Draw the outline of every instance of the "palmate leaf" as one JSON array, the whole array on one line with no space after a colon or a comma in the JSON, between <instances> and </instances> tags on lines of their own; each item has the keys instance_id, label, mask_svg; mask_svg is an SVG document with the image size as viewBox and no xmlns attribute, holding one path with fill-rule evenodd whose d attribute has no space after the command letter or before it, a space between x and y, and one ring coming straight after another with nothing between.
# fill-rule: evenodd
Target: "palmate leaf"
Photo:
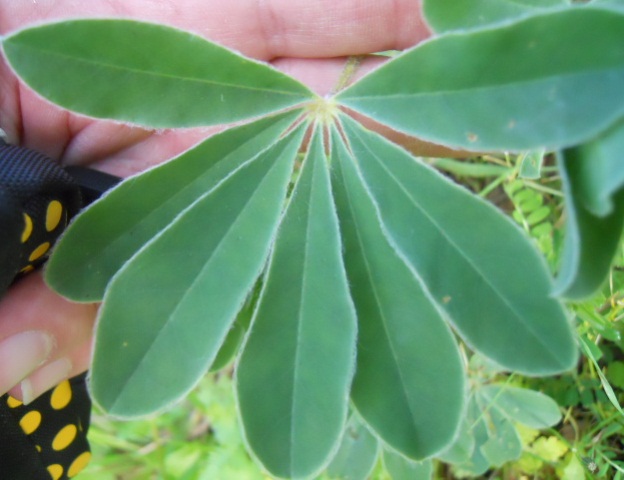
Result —
<instances>
[{"instance_id":1,"label":"palmate leaf","mask_svg":"<svg viewBox=\"0 0 624 480\"><path fill-rule=\"evenodd\" d=\"M290 77L268 66L244 57L193 34L162 25L126 20L110 20L88 19L48 24L19 31L3 40L3 49L10 64L26 83L44 97L62 107L94 117L112 119L150 127L165 128L220 124L263 115L310 100L314 95L307 87Z\"/></svg>"},{"instance_id":2,"label":"palmate leaf","mask_svg":"<svg viewBox=\"0 0 624 480\"><path fill-rule=\"evenodd\" d=\"M106 288L112 277L139 249L173 221L183 210L238 170L246 163L264 153L295 120L299 112L295 111L227 130L214 136L169 162L124 182L78 217L65 232L46 268L46 281L58 292L75 301L96 301L102 299Z\"/></svg>"},{"instance_id":3,"label":"palmate leaf","mask_svg":"<svg viewBox=\"0 0 624 480\"><path fill-rule=\"evenodd\" d=\"M424 13L429 26L439 33L450 30L461 30L485 26L533 14L544 9L569 5L569 0L425 0L423 4Z\"/></svg>"},{"instance_id":4,"label":"palmate leaf","mask_svg":"<svg viewBox=\"0 0 624 480\"><path fill-rule=\"evenodd\" d=\"M299 134L287 137L236 172L199 200L128 262L114 277L106 293L97 328L92 371L91 392L94 399L104 410L118 416L134 416L150 413L168 405L189 391L214 359L234 319L262 269L278 224L296 152L300 145L302 128Z\"/></svg>"},{"instance_id":5,"label":"palmate leaf","mask_svg":"<svg viewBox=\"0 0 624 480\"><path fill-rule=\"evenodd\" d=\"M511 221L491 205L451 182L378 135L366 130L348 118L342 117L343 123L353 154L358 160L361 173L378 208L381 222L393 244L423 281L432 298L446 313L468 344L504 367L530 375L555 373L570 369L576 362L577 353L570 323L561 304L548 296L553 286L543 260L528 240Z\"/></svg>"},{"instance_id":6,"label":"palmate leaf","mask_svg":"<svg viewBox=\"0 0 624 480\"><path fill-rule=\"evenodd\" d=\"M620 47L624 34L624 15L614 10L578 7L532 16L516 23L489 29L440 36L409 50L360 80L336 96L340 103L395 129L436 143L473 150L529 150L543 147L552 149L585 141L606 128L624 113L624 50Z\"/></svg>"},{"instance_id":7,"label":"palmate leaf","mask_svg":"<svg viewBox=\"0 0 624 480\"><path fill-rule=\"evenodd\" d=\"M414 459L425 458L439 451L451 441L457 429L463 408L464 392L463 369L456 344L451 332L416 278L388 241L376 217L375 206L356 170L355 163L367 161L359 156L367 153L359 150L356 159L351 156L334 130L332 152L333 183L344 246L345 263L359 324L357 368L351 394L355 406L364 419L389 446Z\"/></svg>"},{"instance_id":8,"label":"palmate leaf","mask_svg":"<svg viewBox=\"0 0 624 480\"><path fill-rule=\"evenodd\" d=\"M273 475L291 478L309 477L326 467L338 446L347 416L349 390L354 369L356 330L356 319L342 261L340 236L331 191L327 159L324 155L321 134L317 133L314 137L301 173L280 226L265 278L265 283L247 340L237 366L237 389L241 418L247 442L260 461Z\"/></svg>"}]
</instances>

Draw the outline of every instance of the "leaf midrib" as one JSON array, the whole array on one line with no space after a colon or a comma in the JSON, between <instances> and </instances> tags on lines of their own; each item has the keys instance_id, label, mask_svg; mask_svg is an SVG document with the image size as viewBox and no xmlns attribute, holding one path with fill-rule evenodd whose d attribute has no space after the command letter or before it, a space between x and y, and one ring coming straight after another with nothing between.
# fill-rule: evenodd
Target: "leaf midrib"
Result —
<instances>
[{"instance_id":1,"label":"leaf midrib","mask_svg":"<svg viewBox=\"0 0 624 480\"><path fill-rule=\"evenodd\" d=\"M362 257L369 282L371 286L383 328L399 377L401 381L401 392L403 396L414 425L418 423L409 398L409 394L406 387L406 383L402 369L399 367L400 363L393 343L390 338L387 316L384 309L382 308L376 283L373 279L373 277L368 259L363 253L365 250L359 228L360 222L352 206L353 204L347 182L343 180L349 210L356 226L355 230L355 234L362 253Z\"/></svg>"},{"instance_id":2,"label":"leaf midrib","mask_svg":"<svg viewBox=\"0 0 624 480\"><path fill-rule=\"evenodd\" d=\"M560 359L552 354L550 347L539 335L537 335L532 327L526 323L514 306L510 304L506 297L500 293L498 289L492 284L484 274L460 248L455 243L444 231L444 229L430 216L427 211L416 202L402 184L386 167L379 157L372 152L360 138L360 142L381 167L398 187L401 192L408 198L410 203L424 215L439 233L440 237L447 241L450 246L459 253L459 254L478 275L484 282L487 287L498 297L514 316L536 340L543 348L544 352L553 359L555 360L558 365L562 365ZM359 133L354 131L359 136Z\"/></svg>"},{"instance_id":3,"label":"leaf midrib","mask_svg":"<svg viewBox=\"0 0 624 480\"><path fill-rule=\"evenodd\" d=\"M609 74L615 73L621 75L624 79L624 65L618 68L605 68L601 69L569 72L564 73L560 75L548 75L540 77L529 78L505 83L489 83L460 89L426 90L410 93L381 94L353 96L346 95L344 99L348 102L352 100L358 101L397 100L404 100L414 98L464 94L486 92L524 86L528 84L537 84L565 78L571 78L594 75Z\"/></svg>"},{"instance_id":4,"label":"leaf midrib","mask_svg":"<svg viewBox=\"0 0 624 480\"><path fill-rule=\"evenodd\" d=\"M189 202L176 214L172 218L170 222L159 230L155 235L148 239L128 257L127 261L136 255L154 241L178 219L182 215L217 189L241 170L260 158L264 154L279 142L278 141L257 152L256 155L242 162L239 166L227 173L227 175L218 180L211 188ZM130 231L134 231L149 222L159 211L176 198L184 197L185 192L191 189L194 189L197 184L205 181L205 176L210 174L206 170L203 174L187 183L180 189L162 197L160 202L151 204L152 208L146 210L144 214L139 221L133 224ZM112 240L99 249L99 254L91 260L106 257L111 248L114 252L116 245L123 244L128 234L129 229L125 229L117 234L109 238ZM235 154L246 145L244 143L219 161L215 166L219 165ZM265 129L253 137L250 141L265 133Z\"/></svg>"},{"instance_id":5,"label":"leaf midrib","mask_svg":"<svg viewBox=\"0 0 624 480\"><path fill-rule=\"evenodd\" d=\"M102 69L116 70L125 73L130 72L138 75L173 80L177 83L181 83L186 82L213 87L215 86L234 89L277 94L296 97L303 97L307 92L297 92L266 88L261 88L212 80L204 78L176 76L168 73L145 70L112 64L104 62L97 62L92 60L60 53L54 50L49 50L42 48L38 48L22 43L17 42L12 44L7 40L8 45L16 49L29 50L52 57L57 57L63 60ZM256 64L247 59L244 59L255 65L263 65L261 64ZM271 72L279 75L283 75L278 72ZM298 85L294 80L293 84ZM285 78L290 80L290 76Z\"/></svg>"},{"instance_id":6,"label":"leaf midrib","mask_svg":"<svg viewBox=\"0 0 624 480\"><path fill-rule=\"evenodd\" d=\"M149 347L137 364L136 368L132 372L126 379L118 390L120 392L117 396L115 401L111 405L109 410L113 411L115 407L119 402L126 387L139 372L154 346L175 317L185 300L192 292L208 268L213 262L219 251L221 250L226 238L229 237L231 232L240 221L242 214L240 213L232 223L231 223L226 232L218 243L205 264L201 268L188 287L166 320L158 330ZM261 187L279 163L277 160L274 165L268 170L263 177L262 181L258 182L252 194L241 209L242 213L256 196Z\"/></svg>"}]
</instances>

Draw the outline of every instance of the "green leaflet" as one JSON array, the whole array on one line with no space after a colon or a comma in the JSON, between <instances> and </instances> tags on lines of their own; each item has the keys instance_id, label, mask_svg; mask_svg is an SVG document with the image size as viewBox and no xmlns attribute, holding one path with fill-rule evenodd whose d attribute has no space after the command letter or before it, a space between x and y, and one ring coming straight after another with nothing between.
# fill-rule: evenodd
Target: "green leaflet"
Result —
<instances>
[{"instance_id":1,"label":"green leaflet","mask_svg":"<svg viewBox=\"0 0 624 480\"><path fill-rule=\"evenodd\" d=\"M560 269L554 289L556 295L575 300L586 298L595 292L602 284L606 278L620 240L624 223L624 187L620 187L618 191L603 202L597 201L596 197L578 192L587 192L593 189L587 184L594 181L595 175L588 173L594 165L598 168L606 164L605 159L621 161L621 152L614 152L614 157L593 156L594 148L585 149L581 147L564 152L559 164L566 200L566 232ZM594 205L608 206L612 208L611 212L603 216L594 215L584 204L584 200ZM621 178L622 167L612 164L614 176ZM606 181L602 190L595 192L600 196L607 187Z\"/></svg>"},{"instance_id":2,"label":"green leaflet","mask_svg":"<svg viewBox=\"0 0 624 480\"><path fill-rule=\"evenodd\" d=\"M614 10L584 7L560 10L530 17L516 23L485 30L444 35L423 43L399 56L365 77L338 95L338 102L397 130L437 143L476 151L491 150L529 150L539 148L552 149L585 141L600 132L624 113L624 50L621 45L624 34L624 15Z\"/></svg>"},{"instance_id":3,"label":"green leaflet","mask_svg":"<svg viewBox=\"0 0 624 480\"><path fill-rule=\"evenodd\" d=\"M593 6L597 6L601 8L610 8L619 9L623 11L624 13L624 1L622 0L593 0L592 4Z\"/></svg>"},{"instance_id":4,"label":"green leaflet","mask_svg":"<svg viewBox=\"0 0 624 480\"><path fill-rule=\"evenodd\" d=\"M569 5L569 0L424 0L423 10L429 26L439 33L450 30L461 30L482 27L537 13L544 9Z\"/></svg>"},{"instance_id":5,"label":"green leaflet","mask_svg":"<svg viewBox=\"0 0 624 480\"><path fill-rule=\"evenodd\" d=\"M357 415L352 415L344 431L339 449L327 469L327 474L330 478L340 480L367 480L376 463L379 451L379 443L376 437L372 435L364 424L358 419Z\"/></svg>"},{"instance_id":6,"label":"green leaflet","mask_svg":"<svg viewBox=\"0 0 624 480\"><path fill-rule=\"evenodd\" d=\"M470 426L470 430L466 433L471 437L473 447L470 458L467 462L458 464L457 467L463 472L469 473L473 478L481 475L487 471L490 466L489 460L484 455L481 448L490 438L486 417L482 412L482 409L477 402L476 396L473 392L468 401L468 405L466 413L467 422Z\"/></svg>"},{"instance_id":7,"label":"green leaflet","mask_svg":"<svg viewBox=\"0 0 624 480\"><path fill-rule=\"evenodd\" d=\"M299 142L298 135L283 140L236 172L197 202L128 262L115 276L106 293L97 328L92 373L91 392L95 401L105 410L115 415L129 417L151 413L173 402L189 391L213 361L237 313L262 270L277 227Z\"/></svg>"},{"instance_id":8,"label":"green leaflet","mask_svg":"<svg viewBox=\"0 0 624 480\"><path fill-rule=\"evenodd\" d=\"M523 153L519 159L520 164L518 174L519 178L530 179L539 179L541 176L541 171L543 166L545 151L541 149Z\"/></svg>"},{"instance_id":9,"label":"green leaflet","mask_svg":"<svg viewBox=\"0 0 624 480\"><path fill-rule=\"evenodd\" d=\"M624 185L624 119L622 119L602 134L588 143L575 147L566 153L566 167L570 174L576 179L574 195L578 197L583 206L595 216L605 217L614 210L613 198Z\"/></svg>"},{"instance_id":10,"label":"green leaflet","mask_svg":"<svg viewBox=\"0 0 624 480\"><path fill-rule=\"evenodd\" d=\"M522 453L522 444L518 434L513 424L497 409L487 409L484 404L487 402L481 401L482 414L487 431L487 440L478 446L481 453L489 463L490 466L499 467L508 462L519 458ZM477 403L481 399L477 395Z\"/></svg>"},{"instance_id":11,"label":"green leaflet","mask_svg":"<svg viewBox=\"0 0 624 480\"><path fill-rule=\"evenodd\" d=\"M247 162L259 156L275 143L296 118L296 111L227 130L210 138L171 161L125 181L79 216L70 226L57 246L46 268L46 281L58 292L75 301L100 301L112 276L141 248L169 224L186 208L235 172ZM304 133L300 129L299 138Z\"/></svg>"},{"instance_id":12,"label":"green leaflet","mask_svg":"<svg viewBox=\"0 0 624 480\"><path fill-rule=\"evenodd\" d=\"M68 21L39 26L20 31L4 39L3 48L9 63L28 85L47 99L65 108L94 117L112 119L157 128L185 127L226 123L262 115L299 104L315 96L305 85L264 64L253 61L195 35L166 26L127 20L88 20Z\"/></svg>"},{"instance_id":13,"label":"green leaflet","mask_svg":"<svg viewBox=\"0 0 624 480\"><path fill-rule=\"evenodd\" d=\"M394 452L385 450L383 456L384 465L393 480L430 480L433 476L433 465L431 460L427 460L420 462L414 462Z\"/></svg>"},{"instance_id":14,"label":"green leaflet","mask_svg":"<svg viewBox=\"0 0 624 480\"><path fill-rule=\"evenodd\" d=\"M252 293L247 299L239 312L218 352L218 353L210 367L210 372L216 372L228 366L236 357L242 344L247 331L251 322L259 291L259 286L253 288Z\"/></svg>"},{"instance_id":15,"label":"green leaflet","mask_svg":"<svg viewBox=\"0 0 624 480\"><path fill-rule=\"evenodd\" d=\"M472 433L472 425L475 419L469 419L465 413L463 419L462 419L458 433L452 444L451 444L442 452L435 457L445 463L462 464L470 463L475 447L475 439Z\"/></svg>"},{"instance_id":16,"label":"green leaflet","mask_svg":"<svg viewBox=\"0 0 624 480\"><path fill-rule=\"evenodd\" d=\"M359 326L357 368L351 394L354 405L365 420L388 445L410 458L419 459L425 458L439 451L452 441L459 423L464 401L464 374L457 346L451 332L411 271L387 240L376 216L376 208L356 170L355 163L368 161L360 157L369 154L358 149L354 158L347 152L338 134L334 130L332 152L333 183L344 246L344 256L351 293L357 312Z\"/></svg>"},{"instance_id":17,"label":"green leaflet","mask_svg":"<svg viewBox=\"0 0 624 480\"><path fill-rule=\"evenodd\" d=\"M551 374L572 368L578 357L570 323L561 304L548 296L553 286L543 260L528 240L511 221L491 205L451 182L386 140L343 117L345 130L367 186L379 210L379 216L387 235L422 280L432 298L446 313L468 344L504 367L530 375Z\"/></svg>"},{"instance_id":18,"label":"green leaflet","mask_svg":"<svg viewBox=\"0 0 624 480\"><path fill-rule=\"evenodd\" d=\"M323 152L321 134L317 133L313 139L311 147L279 230L265 279L265 285L237 369L237 388L241 419L249 446L265 467L275 476L294 478L309 477L325 467L337 449L347 416L348 396L354 368L356 329L355 312L350 298L342 260L340 237L331 193L327 161Z\"/></svg>"},{"instance_id":19,"label":"green leaflet","mask_svg":"<svg viewBox=\"0 0 624 480\"><path fill-rule=\"evenodd\" d=\"M495 384L484 386L479 389L479 393L488 407L493 406L499 410L502 415L512 420L532 428L538 429L542 429L550 427L558 423L561 419L561 414L558 406L555 401L546 395L534 390Z\"/></svg>"}]
</instances>

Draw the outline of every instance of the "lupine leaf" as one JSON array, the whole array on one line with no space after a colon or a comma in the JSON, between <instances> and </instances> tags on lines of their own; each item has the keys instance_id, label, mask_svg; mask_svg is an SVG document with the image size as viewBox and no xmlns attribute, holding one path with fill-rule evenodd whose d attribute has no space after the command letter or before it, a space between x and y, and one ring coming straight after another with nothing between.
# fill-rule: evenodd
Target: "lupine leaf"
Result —
<instances>
[{"instance_id":1,"label":"lupine leaf","mask_svg":"<svg viewBox=\"0 0 624 480\"><path fill-rule=\"evenodd\" d=\"M547 8L559 7L569 5L569 0L425 0L423 8L426 19L429 25L438 33L450 30L462 30L470 28L482 27L533 14Z\"/></svg>"},{"instance_id":2,"label":"lupine leaf","mask_svg":"<svg viewBox=\"0 0 624 480\"><path fill-rule=\"evenodd\" d=\"M452 441L458 426L463 408L464 390L463 368L453 335L417 279L387 240L376 217L376 208L356 170L355 163L366 161L359 156L369 153L360 151L355 159L349 155L338 134L334 133L332 152L333 183L343 239L345 263L359 324L357 368L351 394L355 406L364 419L388 445L410 458L419 459L425 458L439 451Z\"/></svg>"},{"instance_id":3,"label":"lupine leaf","mask_svg":"<svg viewBox=\"0 0 624 480\"><path fill-rule=\"evenodd\" d=\"M371 472L374 467L377 460L379 449L379 443L376 437L372 435L364 424L358 419L357 415L352 415L344 431L339 449L327 469L327 473L329 477L341 480L364 480L368 479Z\"/></svg>"},{"instance_id":4,"label":"lupine leaf","mask_svg":"<svg viewBox=\"0 0 624 480\"><path fill-rule=\"evenodd\" d=\"M337 100L342 104L395 129L436 143L472 150L528 150L540 148L554 149L588 140L611 124L624 113L624 50L620 47L624 32L624 15L614 10L579 7L532 16L516 23L490 29L441 36L421 44L388 62L339 94Z\"/></svg>"},{"instance_id":5,"label":"lupine leaf","mask_svg":"<svg viewBox=\"0 0 624 480\"><path fill-rule=\"evenodd\" d=\"M614 210L613 197L624 185L624 120L621 120L595 139L582 145L573 148L565 156L569 158L566 162L566 167L576 180L574 195L578 196L584 207L596 216L605 217Z\"/></svg>"},{"instance_id":6,"label":"lupine leaf","mask_svg":"<svg viewBox=\"0 0 624 480\"><path fill-rule=\"evenodd\" d=\"M327 160L323 152L321 134L316 134L280 227L265 278L265 283L247 340L237 366L237 389L241 418L248 444L262 464L275 476L297 478L311 476L325 467L338 446L345 425L348 407L348 396L354 368L356 329L355 313L349 294L341 253L341 242L331 193Z\"/></svg>"},{"instance_id":7,"label":"lupine leaf","mask_svg":"<svg viewBox=\"0 0 624 480\"><path fill-rule=\"evenodd\" d=\"M268 66L244 57L193 34L162 25L126 20L83 19L42 25L20 31L4 39L3 48L9 63L27 84L45 98L65 108L94 117L112 119L150 127L165 128L220 124L263 115L299 104L314 97L308 88L292 78Z\"/></svg>"},{"instance_id":8,"label":"lupine leaf","mask_svg":"<svg viewBox=\"0 0 624 480\"><path fill-rule=\"evenodd\" d=\"M606 7L607 8L621 9L624 13L624 1L622 0L593 0L592 5L601 7L602 8Z\"/></svg>"},{"instance_id":9,"label":"lupine leaf","mask_svg":"<svg viewBox=\"0 0 624 480\"><path fill-rule=\"evenodd\" d=\"M379 217L388 236L425 284L433 299L445 312L469 345L506 368L528 374L551 374L572 368L578 357L570 322L561 304L550 296L552 284L543 259L520 230L496 208L446 179L432 169L381 137L344 118L345 129L364 179L379 210Z\"/></svg>"},{"instance_id":10,"label":"lupine leaf","mask_svg":"<svg viewBox=\"0 0 624 480\"><path fill-rule=\"evenodd\" d=\"M587 297L594 293L606 279L620 240L624 224L624 187L620 188L615 194L608 198L608 204L613 210L605 216L598 216L587 209L582 200L588 196L576 192L591 191L587 184L592 181L592 175L585 175L595 164L598 169L601 165L600 158L594 163L595 157L591 156L592 150L587 151L583 147L576 149L571 149L565 152L559 163L566 201L566 232L561 264L554 291L557 295L570 299L579 300ZM593 205L608 205L604 202L597 202L595 196L590 196ZM614 165L614 176L620 175ZM621 161L617 151L615 158Z\"/></svg>"},{"instance_id":11,"label":"lupine leaf","mask_svg":"<svg viewBox=\"0 0 624 480\"><path fill-rule=\"evenodd\" d=\"M561 414L555 401L546 395L534 390L503 385L488 385L479 389L479 392L488 406L493 405L499 410L501 414L508 417L512 420L532 428L541 429L550 427L558 423L561 419Z\"/></svg>"},{"instance_id":12,"label":"lupine leaf","mask_svg":"<svg viewBox=\"0 0 624 480\"><path fill-rule=\"evenodd\" d=\"M236 315L264 266L278 223L300 138L293 136L281 141L252 162L237 171L217 187L198 201L127 263L113 279L106 293L97 328L92 375L91 392L96 402L105 410L115 415L127 417L151 413L172 403L190 390L213 361Z\"/></svg>"},{"instance_id":13,"label":"lupine leaf","mask_svg":"<svg viewBox=\"0 0 624 480\"><path fill-rule=\"evenodd\" d=\"M296 117L296 112L262 120L217 134L171 161L125 181L79 216L66 231L61 241L56 247L46 269L46 281L58 292L75 301L96 301L102 299L107 285L112 277L134 254L177 217L186 208L252 159L256 158L277 141Z\"/></svg>"}]
</instances>

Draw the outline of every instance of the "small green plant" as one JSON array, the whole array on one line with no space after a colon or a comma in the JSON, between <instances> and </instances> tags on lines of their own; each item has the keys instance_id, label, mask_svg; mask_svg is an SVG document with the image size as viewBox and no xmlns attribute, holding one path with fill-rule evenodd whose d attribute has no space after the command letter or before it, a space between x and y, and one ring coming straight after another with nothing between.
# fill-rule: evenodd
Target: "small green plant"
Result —
<instances>
[{"instance_id":1,"label":"small green plant","mask_svg":"<svg viewBox=\"0 0 624 480\"><path fill-rule=\"evenodd\" d=\"M389 60L384 66L328 98L321 98L288 76L190 34L164 26L125 20L79 20L36 26L2 39L3 52L18 75L41 95L64 107L87 115L164 129L247 121L210 138L170 162L124 182L74 221L49 262L46 279L57 291L78 302L103 301L96 334L90 390L97 405L114 416L132 418L168 408L192 389L208 369L222 367L235 358L235 393L245 441L252 456L274 476L301 479L357 465L365 472L374 466L379 442L386 468L394 478L430 477L435 456L456 464L458 470L474 475L520 456L524 445L515 421L542 428L558 420L551 400L536 392L495 384L467 386L467 370L460 348L469 348L505 370L536 377L569 371L579 359L570 316L559 298L582 299L603 285L619 242L624 220L624 172L619 155L624 142L624 13L618 0L571 6L567 1L483 2L483 14L475 16L455 0L424 1L424 11L438 36ZM566 200L566 232L556 284L532 240L500 210L351 118L352 110L402 132L448 146L478 151L533 152L521 162L522 177L537 176L542 167L535 152L553 151ZM509 184L507 191L528 234L548 236L542 225L553 213ZM303 160L297 155L307 133L311 137ZM531 407L545 417L526 419Z\"/></svg>"}]
</instances>

